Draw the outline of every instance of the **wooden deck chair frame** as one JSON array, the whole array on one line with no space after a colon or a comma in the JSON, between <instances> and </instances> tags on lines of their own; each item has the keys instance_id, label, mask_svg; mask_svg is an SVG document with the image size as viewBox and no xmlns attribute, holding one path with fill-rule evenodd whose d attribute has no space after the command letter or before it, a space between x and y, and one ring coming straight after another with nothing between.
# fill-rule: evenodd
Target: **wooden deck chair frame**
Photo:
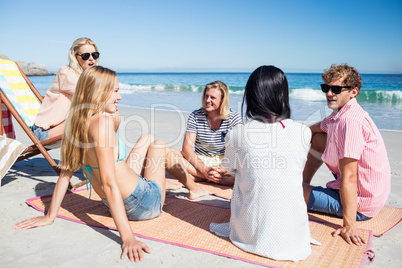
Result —
<instances>
[{"instance_id":1,"label":"wooden deck chair frame","mask_svg":"<svg viewBox=\"0 0 402 268\"><path fill-rule=\"evenodd\" d=\"M45 148L46 145L51 145L61 141L62 135L54 137L42 142L40 142L33 132L25 122L4 93L0 88L0 108L2 103L8 108L12 115L17 121L29 137L34 144L27 147L20 155L17 159L16 162L26 159L39 154L42 154L57 174L60 175L61 170L53 159L48 152L49 149ZM43 98L41 95L28 78L22 70L17 63L15 63L20 73L32 91L42 104ZM70 182L69 188L73 190L85 184L85 180L74 185ZM2 119L2 115L0 112L0 135L3 135Z\"/></svg>"}]
</instances>

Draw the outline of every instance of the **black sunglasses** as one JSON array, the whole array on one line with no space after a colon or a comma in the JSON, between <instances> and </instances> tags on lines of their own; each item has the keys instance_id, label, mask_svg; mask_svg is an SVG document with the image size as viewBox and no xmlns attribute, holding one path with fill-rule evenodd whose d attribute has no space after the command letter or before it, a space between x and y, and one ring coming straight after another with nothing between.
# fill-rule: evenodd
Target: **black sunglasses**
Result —
<instances>
[{"instance_id":1,"label":"black sunglasses","mask_svg":"<svg viewBox=\"0 0 402 268\"><path fill-rule=\"evenodd\" d=\"M325 93L329 92L329 90L333 91L331 92L335 94L339 94L341 93L343 88L347 88L350 89L353 87L349 86L332 86L325 84L321 84L321 90Z\"/></svg>"},{"instance_id":2,"label":"black sunglasses","mask_svg":"<svg viewBox=\"0 0 402 268\"><path fill-rule=\"evenodd\" d=\"M99 52L94 52L92 53L86 53L80 54L82 55L76 54L76 55L81 57L83 61L84 60L85 61L89 59L92 54L92 58L95 60L99 58L100 54Z\"/></svg>"}]
</instances>

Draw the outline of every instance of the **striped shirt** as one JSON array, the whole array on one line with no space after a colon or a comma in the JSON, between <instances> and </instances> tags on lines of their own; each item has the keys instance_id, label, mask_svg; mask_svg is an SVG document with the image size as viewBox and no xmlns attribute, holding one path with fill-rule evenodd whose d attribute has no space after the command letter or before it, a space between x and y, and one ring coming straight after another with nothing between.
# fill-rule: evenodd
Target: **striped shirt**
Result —
<instances>
[{"instance_id":1,"label":"striped shirt","mask_svg":"<svg viewBox=\"0 0 402 268\"><path fill-rule=\"evenodd\" d=\"M357 189L358 202L357 205L357 211L368 217L374 217L383 207L390 193L391 173L390 166L384 142L379 131L370 117L355 100L357 99L352 99L341 108L337 114L333 113L322 121L320 126L322 130L328 133L327 140L327 144L322 159L333 173L336 174L338 179L327 183L327 187L332 189L339 190L341 174L339 167L339 160L345 158L350 158L358 160Z\"/></svg>"},{"instance_id":2,"label":"striped shirt","mask_svg":"<svg viewBox=\"0 0 402 268\"><path fill-rule=\"evenodd\" d=\"M229 130L230 130L235 126L242 123L240 115L230 109L230 114L228 118L223 120L220 126L217 130L212 130L209 124L207 117L204 113L202 108L194 111L189 115L187 123L187 127L186 132L196 133L196 138L194 148L195 153L200 155L211 156L220 155L224 155L225 150L225 146L224 139Z\"/></svg>"}]
</instances>

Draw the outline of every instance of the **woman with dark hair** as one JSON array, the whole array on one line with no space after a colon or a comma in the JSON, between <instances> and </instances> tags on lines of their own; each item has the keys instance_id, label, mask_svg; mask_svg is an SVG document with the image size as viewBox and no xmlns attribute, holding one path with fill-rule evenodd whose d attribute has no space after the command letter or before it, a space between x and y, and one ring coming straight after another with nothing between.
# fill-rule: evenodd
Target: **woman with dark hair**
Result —
<instances>
[{"instance_id":1,"label":"woman with dark hair","mask_svg":"<svg viewBox=\"0 0 402 268\"><path fill-rule=\"evenodd\" d=\"M231 215L230 222L221 224L211 223L210 229L219 235L229 237L234 244L245 251L278 260L286 260L297 261L307 258L311 252L310 241L311 241L306 204L303 197L302 180L303 170L310 144L311 132L309 128L290 119L290 112L288 86L285 74L279 69L273 66L260 66L250 76L245 89L243 103L247 105L246 112L247 120L244 125L239 125L227 134L225 141L225 154L220 172L227 172L236 177L231 204Z\"/></svg>"},{"instance_id":2,"label":"woman with dark hair","mask_svg":"<svg viewBox=\"0 0 402 268\"><path fill-rule=\"evenodd\" d=\"M259 121L272 123L281 120L290 118L291 112L289 103L288 84L285 74L279 69L273 66L261 66L253 72L250 76L246 86L243 98L242 111L245 103L249 104L251 105L247 105L246 114L247 118L252 118ZM266 75L268 79L264 78Z\"/></svg>"}]
</instances>

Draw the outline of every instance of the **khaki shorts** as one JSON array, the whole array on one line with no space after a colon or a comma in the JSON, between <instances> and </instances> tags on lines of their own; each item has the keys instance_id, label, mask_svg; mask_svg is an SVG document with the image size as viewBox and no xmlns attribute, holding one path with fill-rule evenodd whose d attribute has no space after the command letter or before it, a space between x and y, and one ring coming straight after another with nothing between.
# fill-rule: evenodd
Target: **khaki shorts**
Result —
<instances>
[{"instance_id":1,"label":"khaki shorts","mask_svg":"<svg viewBox=\"0 0 402 268\"><path fill-rule=\"evenodd\" d=\"M221 166L224 155L207 156L203 155L197 155L203 162L207 167L217 166Z\"/></svg>"}]
</instances>

